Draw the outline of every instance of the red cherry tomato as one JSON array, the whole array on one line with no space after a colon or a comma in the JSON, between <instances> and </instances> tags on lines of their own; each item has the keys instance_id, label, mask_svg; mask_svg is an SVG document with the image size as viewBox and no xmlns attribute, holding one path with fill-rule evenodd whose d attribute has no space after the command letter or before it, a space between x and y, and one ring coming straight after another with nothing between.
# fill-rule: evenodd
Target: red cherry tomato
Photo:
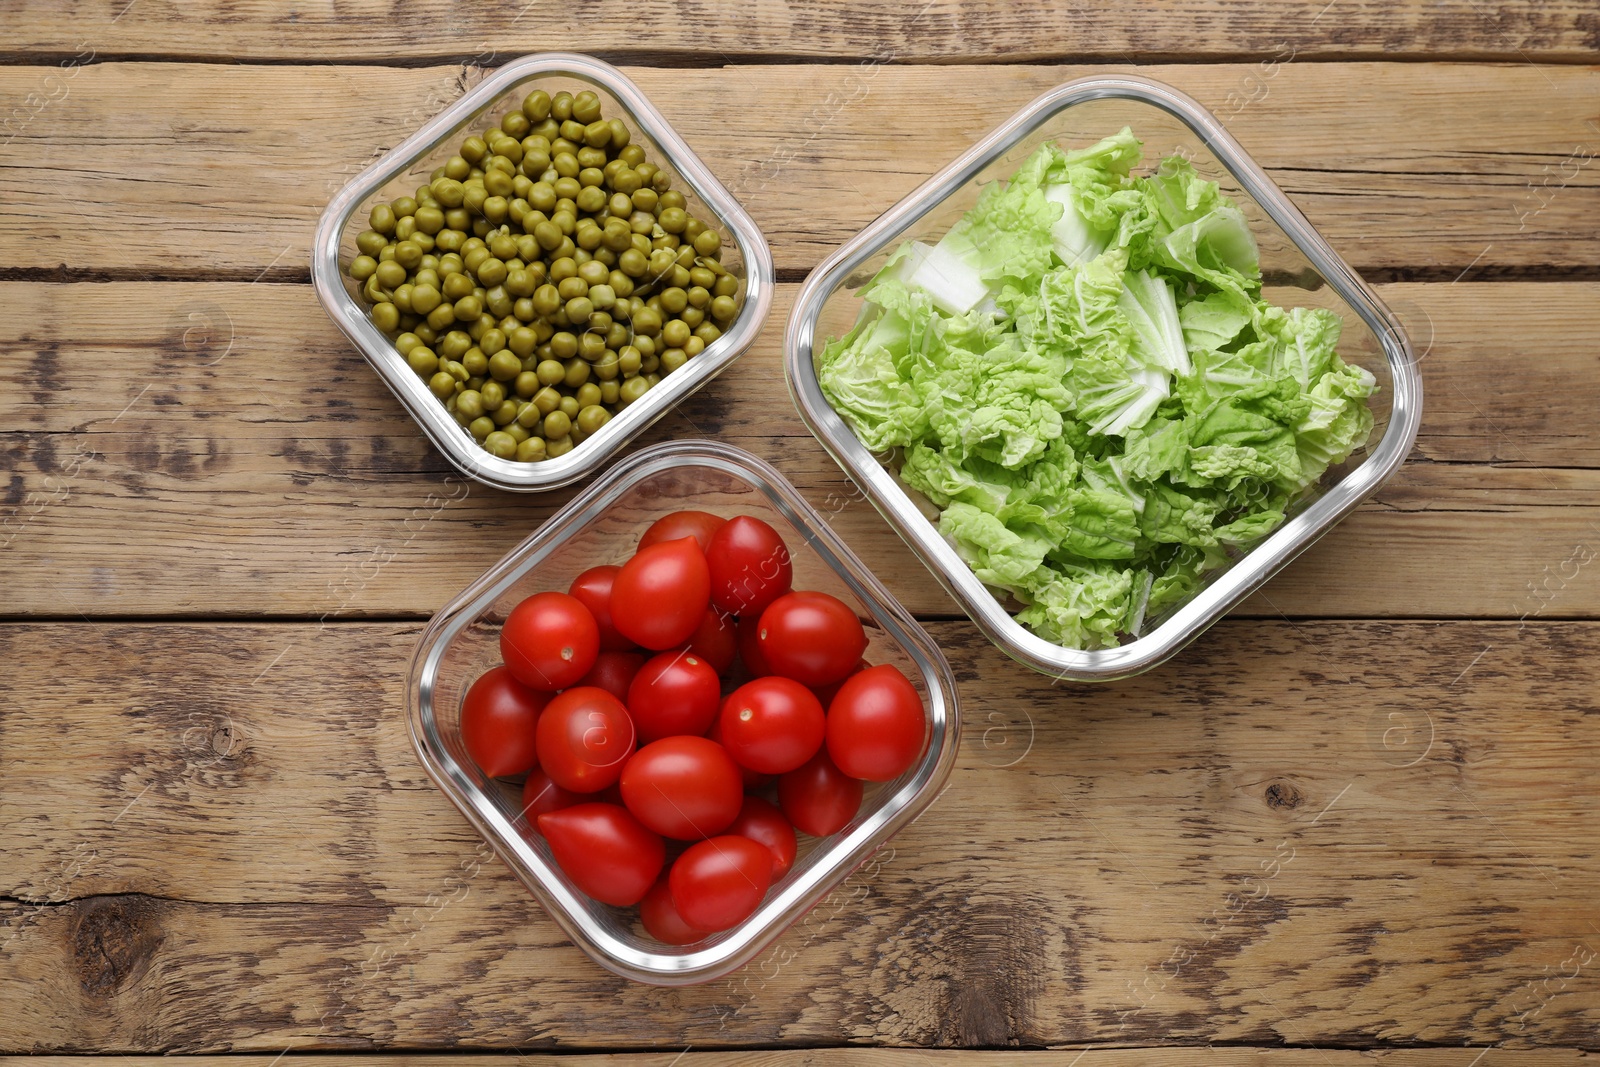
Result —
<instances>
[{"instance_id":1,"label":"red cherry tomato","mask_svg":"<svg viewBox=\"0 0 1600 1067\"><path fill-rule=\"evenodd\" d=\"M750 677L757 678L773 674L762 652L758 638L760 616L748 615L739 619L736 630L739 657Z\"/></svg>"},{"instance_id":2,"label":"red cherry tomato","mask_svg":"<svg viewBox=\"0 0 1600 1067\"><path fill-rule=\"evenodd\" d=\"M737 657L738 652L737 637L734 620L713 609L708 609L704 618L687 643L687 650L696 654L709 662L718 675L725 675Z\"/></svg>"},{"instance_id":3,"label":"red cherry tomato","mask_svg":"<svg viewBox=\"0 0 1600 1067\"><path fill-rule=\"evenodd\" d=\"M639 902L655 882L665 862L665 844L622 807L601 803L584 803L539 816L537 822L558 865L584 893L603 903L626 906Z\"/></svg>"},{"instance_id":4,"label":"red cherry tomato","mask_svg":"<svg viewBox=\"0 0 1600 1067\"><path fill-rule=\"evenodd\" d=\"M640 740L645 743L680 734L703 735L716 716L721 699L720 679L710 664L690 651L662 652L645 663L632 680L627 695L627 705L637 727Z\"/></svg>"},{"instance_id":5,"label":"red cherry tomato","mask_svg":"<svg viewBox=\"0 0 1600 1067\"><path fill-rule=\"evenodd\" d=\"M640 917L646 932L659 941L672 945L687 945L702 939L707 935L688 926L677 912L671 901L668 878L662 876L640 902Z\"/></svg>"},{"instance_id":6,"label":"red cherry tomato","mask_svg":"<svg viewBox=\"0 0 1600 1067\"><path fill-rule=\"evenodd\" d=\"M699 842L689 847L672 866L668 878L671 900L680 917L692 928L710 932L728 929L740 923L758 908L772 880L773 854L766 846L745 837L726 835Z\"/></svg>"},{"instance_id":7,"label":"red cherry tomato","mask_svg":"<svg viewBox=\"0 0 1600 1067\"><path fill-rule=\"evenodd\" d=\"M700 736L673 736L649 743L629 759L619 782L625 805L646 827L665 836L685 840L706 838L723 832L739 813L743 791L738 769L721 745Z\"/></svg>"},{"instance_id":8,"label":"red cherry tomato","mask_svg":"<svg viewBox=\"0 0 1600 1067\"><path fill-rule=\"evenodd\" d=\"M614 582L612 596L613 621L620 633L637 644L658 651L682 646L690 639L702 621L709 604L709 575L704 554L692 536L660 542L641 548L621 569Z\"/></svg>"},{"instance_id":9,"label":"red cherry tomato","mask_svg":"<svg viewBox=\"0 0 1600 1067\"><path fill-rule=\"evenodd\" d=\"M739 765L735 761L740 773L743 786L747 791L764 788L776 780L774 775L764 774ZM721 744L723 739L720 713L714 721L706 735L711 740ZM726 707L726 698L722 705Z\"/></svg>"},{"instance_id":10,"label":"red cherry tomato","mask_svg":"<svg viewBox=\"0 0 1600 1067\"><path fill-rule=\"evenodd\" d=\"M756 639L761 653L772 672L818 688L843 679L852 672L867 646L867 639L859 619L847 605L829 594L805 591L787 593L776 600L762 613Z\"/></svg>"},{"instance_id":11,"label":"red cherry tomato","mask_svg":"<svg viewBox=\"0 0 1600 1067\"><path fill-rule=\"evenodd\" d=\"M629 686L645 662L644 654L630 651L624 652L602 651L597 655L594 666L576 685L583 686L595 686L606 690L621 700L626 700Z\"/></svg>"},{"instance_id":12,"label":"red cherry tomato","mask_svg":"<svg viewBox=\"0 0 1600 1067\"><path fill-rule=\"evenodd\" d=\"M556 784L578 793L595 793L616 782L634 749L636 737L635 727L624 705L608 692L596 687L577 687L563 692L552 699L541 716L535 733L540 766Z\"/></svg>"},{"instance_id":13,"label":"red cherry tomato","mask_svg":"<svg viewBox=\"0 0 1600 1067\"><path fill-rule=\"evenodd\" d=\"M666 541L674 540L688 536L695 538L704 552L713 536L728 520L702 511L686 510L668 514L652 523L640 540L639 548Z\"/></svg>"},{"instance_id":14,"label":"red cherry tomato","mask_svg":"<svg viewBox=\"0 0 1600 1067\"><path fill-rule=\"evenodd\" d=\"M842 772L854 778L880 782L894 779L910 767L923 750L926 732L926 715L922 699L898 667L882 665L856 673L844 682L831 703L827 716L826 745L831 759Z\"/></svg>"},{"instance_id":15,"label":"red cherry tomato","mask_svg":"<svg viewBox=\"0 0 1600 1067\"><path fill-rule=\"evenodd\" d=\"M825 711L830 707L833 700L840 688L849 677L854 677L855 674L868 669L871 665L864 659L859 661L852 673L846 678L826 686L815 688L813 691L817 696Z\"/></svg>"},{"instance_id":16,"label":"red cherry tomato","mask_svg":"<svg viewBox=\"0 0 1600 1067\"><path fill-rule=\"evenodd\" d=\"M799 683L787 678L772 676L747 683L728 696L719 715L722 742L737 764L764 774L781 774L796 769L812 758L824 742L826 724L823 709L812 692Z\"/></svg>"},{"instance_id":17,"label":"red cherry tomato","mask_svg":"<svg viewBox=\"0 0 1600 1067\"><path fill-rule=\"evenodd\" d=\"M460 726L463 742L470 757L490 778L519 774L537 766L535 732L537 720L550 698L549 694L528 688L516 680L504 666L497 666L484 673L470 687L464 699Z\"/></svg>"},{"instance_id":18,"label":"red cherry tomato","mask_svg":"<svg viewBox=\"0 0 1600 1067\"><path fill-rule=\"evenodd\" d=\"M599 648L601 652L618 652L631 650L636 646L617 631L612 620L610 606L613 582L621 567L613 565L601 565L586 570L573 581L568 593L586 606L595 619L599 634Z\"/></svg>"},{"instance_id":19,"label":"red cherry tomato","mask_svg":"<svg viewBox=\"0 0 1600 1067\"><path fill-rule=\"evenodd\" d=\"M734 615L758 615L776 598L789 591L792 585L793 569L788 549L777 531L764 521L748 516L737 516L721 527L711 539L706 551L710 571L712 603L718 608Z\"/></svg>"},{"instance_id":20,"label":"red cherry tomato","mask_svg":"<svg viewBox=\"0 0 1600 1067\"><path fill-rule=\"evenodd\" d=\"M746 796L736 819L728 827L726 833L749 838L772 850L774 861L772 877L775 882L790 870L797 854L797 843L794 829L778 807L759 797Z\"/></svg>"},{"instance_id":21,"label":"red cherry tomato","mask_svg":"<svg viewBox=\"0 0 1600 1067\"><path fill-rule=\"evenodd\" d=\"M579 804L591 802L597 798L593 795L576 793L558 786L540 769L535 769L529 774L522 791L522 805L524 817L536 828L538 816Z\"/></svg>"},{"instance_id":22,"label":"red cherry tomato","mask_svg":"<svg viewBox=\"0 0 1600 1067\"><path fill-rule=\"evenodd\" d=\"M845 775L832 761L825 747L803 766L780 777L778 783L778 801L783 813L797 829L816 837L823 837L837 832L849 823L859 809L864 790L860 780Z\"/></svg>"},{"instance_id":23,"label":"red cherry tomato","mask_svg":"<svg viewBox=\"0 0 1600 1067\"><path fill-rule=\"evenodd\" d=\"M502 629L500 641L503 661L514 676L525 685L547 691L561 690L577 683L592 667L599 648L599 631L594 617L580 601L568 594L557 592L542 592L525 599L512 610Z\"/></svg>"}]
</instances>

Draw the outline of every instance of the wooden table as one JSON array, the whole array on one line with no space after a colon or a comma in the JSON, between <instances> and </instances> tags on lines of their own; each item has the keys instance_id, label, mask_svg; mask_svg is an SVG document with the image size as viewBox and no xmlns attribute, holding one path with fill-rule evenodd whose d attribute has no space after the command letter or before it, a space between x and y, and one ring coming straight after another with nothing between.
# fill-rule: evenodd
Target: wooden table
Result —
<instances>
[{"instance_id":1,"label":"wooden table","mask_svg":"<svg viewBox=\"0 0 1600 1067\"><path fill-rule=\"evenodd\" d=\"M13 0L0 49L0 441L0 1052L238 1054L255 1067L329 1051L352 1065L432 1053L587 1052L659 1067L733 1062L719 1050L757 1050L770 1062L941 1063L949 1048L1016 1049L1044 1064L1568 1064L1600 1046L1600 366L1595 337L1600 301L1600 20L1592 1L1391 0L1013 5L1005 0L711 4L649 0L508 4ZM461 482L322 314L307 283L310 228L332 190L497 63L551 47L592 51L621 64L747 205L773 244L782 284L757 346L649 437L717 436L769 458L818 505L850 500L849 484L798 422L782 382L779 340L797 284L819 259L1015 108L1061 80L1136 66L1207 103L1407 323L1423 356L1427 409L1415 455L1379 496L1180 658L1138 680L1096 688L1050 684L992 650L867 504L836 507L835 526L943 643L961 680L967 731L949 793L875 862L748 969L703 987L666 991L627 984L586 961L423 776L402 725L402 670L425 618L570 496L516 497Z\"/></svg>"}]
</instances>

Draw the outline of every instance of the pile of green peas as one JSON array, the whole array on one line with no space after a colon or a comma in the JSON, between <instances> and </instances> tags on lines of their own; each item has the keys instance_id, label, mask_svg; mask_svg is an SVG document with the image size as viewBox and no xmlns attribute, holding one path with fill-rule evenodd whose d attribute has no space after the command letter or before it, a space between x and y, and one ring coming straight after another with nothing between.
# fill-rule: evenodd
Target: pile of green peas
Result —
<instances>
[{"instance_id":1,"label":"pile of green peas","mask_svg":"<svg viewBox=\"0 0 1600 1067\"><path fill-rule=\"evenodd\" d=\"M720 264L722 245L718 230L691 215L668 174L650 162L620 119L603 119L597 94L534 91L496 124L468 138L415 194L373 207L347 271L371 306L371 319L463 427L491 454L530 463L564 455L718 338L740 311L743 282Z\"/></svg>"}]
</instances>

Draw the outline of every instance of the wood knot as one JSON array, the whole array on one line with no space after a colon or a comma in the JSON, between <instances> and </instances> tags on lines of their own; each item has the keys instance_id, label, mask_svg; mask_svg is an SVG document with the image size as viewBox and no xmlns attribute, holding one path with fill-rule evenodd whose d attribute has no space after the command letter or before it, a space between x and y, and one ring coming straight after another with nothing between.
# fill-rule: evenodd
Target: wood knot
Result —
<instances>
[{"instance_id":1,"label":"wood knot","mask_svg":"<svg viewBox=\"0 0 1600 1067\"><path fill-rule=\"evenodd\" d=\"M1287 782L1273 782L1266 787L1265 798L1269 807L1279 810L1291 810L1300 806L1304 798L1302 793L1293 785Z\"/></svg>"},{"instance_id":2,"label":"wood knot","mask_svg":"<svg viewBox=\"0 0 1600 1067\"><path fill-rule=\"evenodd\" d=\"M137 893L86 898L78 904L78 917L72 935L72 949L80 983L85 992L102 997L112 996L142 975L163 939L157 925L156 909L150 899Z\"/></svg>"}]
</instances>

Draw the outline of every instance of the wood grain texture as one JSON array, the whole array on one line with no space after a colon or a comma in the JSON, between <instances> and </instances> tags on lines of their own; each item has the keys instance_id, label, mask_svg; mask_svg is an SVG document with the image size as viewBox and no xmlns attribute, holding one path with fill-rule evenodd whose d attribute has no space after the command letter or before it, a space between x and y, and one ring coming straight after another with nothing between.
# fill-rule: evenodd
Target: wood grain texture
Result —
<instances>
[{"instance_id":1,"label":"wood grain texture","mask_svg":"<svg viewBox=\"0 0 1600 1067\"><path fill-rule=\"evenodd\" d=\"M710 70L628 70L717 175L740 196L772 245L780 269L805 271L1036 94L1078 75L1131 70L1169 81L1212 108L1338 250L1358 268L1432 280L1600 266L1600 186L1592 159L1600 153L1600 68L1427 64L1281 64L1130 67L880 67L857 72L835 66L739 66ZM42 98L46 103L0 151L8 185L0 210L0 268L71 271L122 278L304 278L313 223L338 187L456 97L477 72L459 68L316 67L111 63L76 68L0 67L0 100ZM234 101L261 101L242 113Z\"/></svg>"},{"instance_id":2,"label":"wood grain texture","mask_svg":"<svg viewBox=\"0 0 1600 1067\"><path fill-rule=\"evenodd\" d=\"M404 667L418 628L401 624L3 625L0 685L0 825L7 827L0 909L0 1049L8 1051L257 1051L459 1047L508 1050L832 1045L1041 1046L1192 1044L1588 1046L1600 1024L1593 823L1600 812L1599 624L1225 621L1176 661L1139 679L1097 688L1060 686L1008 663L965 622L931 626L958 676L966 729L949 791L878 858L743 972L703 986L666 992L629 984L588 963L479 843L414 761L400 713Z\"/></svg>"},{"instance_id":3,"label":"wood grain texture","mask_svg":"<svg viewBox=\"0 0 1600 1067\"><path fill-rule=\"evenodd\" d=\"M468 483L433 450L376 376L328 323L307 286L273 284L0 283L0 303L12 310L0 332L0 443L0 611L7 615L260 614L308 617L431 613L527 535L574 491L519 497ZM1570 616L1600 613L1600 581L1584 547L1600 552L1600 446L1591 429L1600 397L1600 360L1587 338L1600 287L1586 284L1464 284L1383 286L1424 354L1425 416L1416 456L1391 484L1244 608L1250 614ZM749 353L644 438L719 437L778 465L912 611L950 614L958 609L802 426L782 380L780 336L796 286L781 286L769 326ZM1548 337L1532 359L1526 339Z\"/></svg>"},{"instance_id":4,"label":"wood grain texture","mask_svg":"<svg viewBox=\"0 0 1600 1067\"><path fill-rule=\"evenodd\" d=\"M137 5L25 0L13 16L16 31L6 50L14 54L74 55L83 40L103 54L184 56L230 61L265 59L375 60L479 56L481 62L502 62L524 53L557 49L690 62L775 55L834 59L872 57L894 62L1018 61L1062 57L1181 56L1191 61L1270 53L1288 42L1306 56L1457 57L1485 59L1591 61L1600 49L1600 27L1591 8L1576 0L1556 0L1538 5L1486 6L1467 0L1374 4L1301 0L1269 5L1225 0L1194 0L1174 9L1150 0L1107 6L1086 1L1020 6L999 0L902 0L863 7L837 0L742 4L684 4L663 0L599 0L575 8L544 0L511 5L432 0L397 7L371 2L302 4L287 8L220 1L138 0Z\"/></svg>"},{"instance_id":5,"label":"wood grain texture","mask_svg":"<svg viewBox=\"0 0 1600 1067\"><path fill-rule=\"evenodd\" d=\"M937 1067L955 1063L992 1067L1180 1067L1194 1063L1212 1067L1475 1067L1576 1067L1594 1061L1580 1049L1440 1049L1434 1048L1365 1050L1213 1047L1146 1047L1055 1050L949 1050L845 1048L716 1052L655 1052L553 1055L542 1054L469 1054L444 1056L425 1053L343 1054L332 1061L347 1067L501 1067L511 1061L521 1067L668 1067L675 1063L685 1067ZM229 1056L188 1055L177 1061L189 1067L304 1067L326 1065L330 1057L286 1055L277 1060L266 1054ZM0 1057L0 1067L88 1067L93 1061L80 1056L42 1055L25 1057ZM123 1055L118 1061L126 1067L174 1067L172 1058Z\"/></svg>"}]
</instances>

